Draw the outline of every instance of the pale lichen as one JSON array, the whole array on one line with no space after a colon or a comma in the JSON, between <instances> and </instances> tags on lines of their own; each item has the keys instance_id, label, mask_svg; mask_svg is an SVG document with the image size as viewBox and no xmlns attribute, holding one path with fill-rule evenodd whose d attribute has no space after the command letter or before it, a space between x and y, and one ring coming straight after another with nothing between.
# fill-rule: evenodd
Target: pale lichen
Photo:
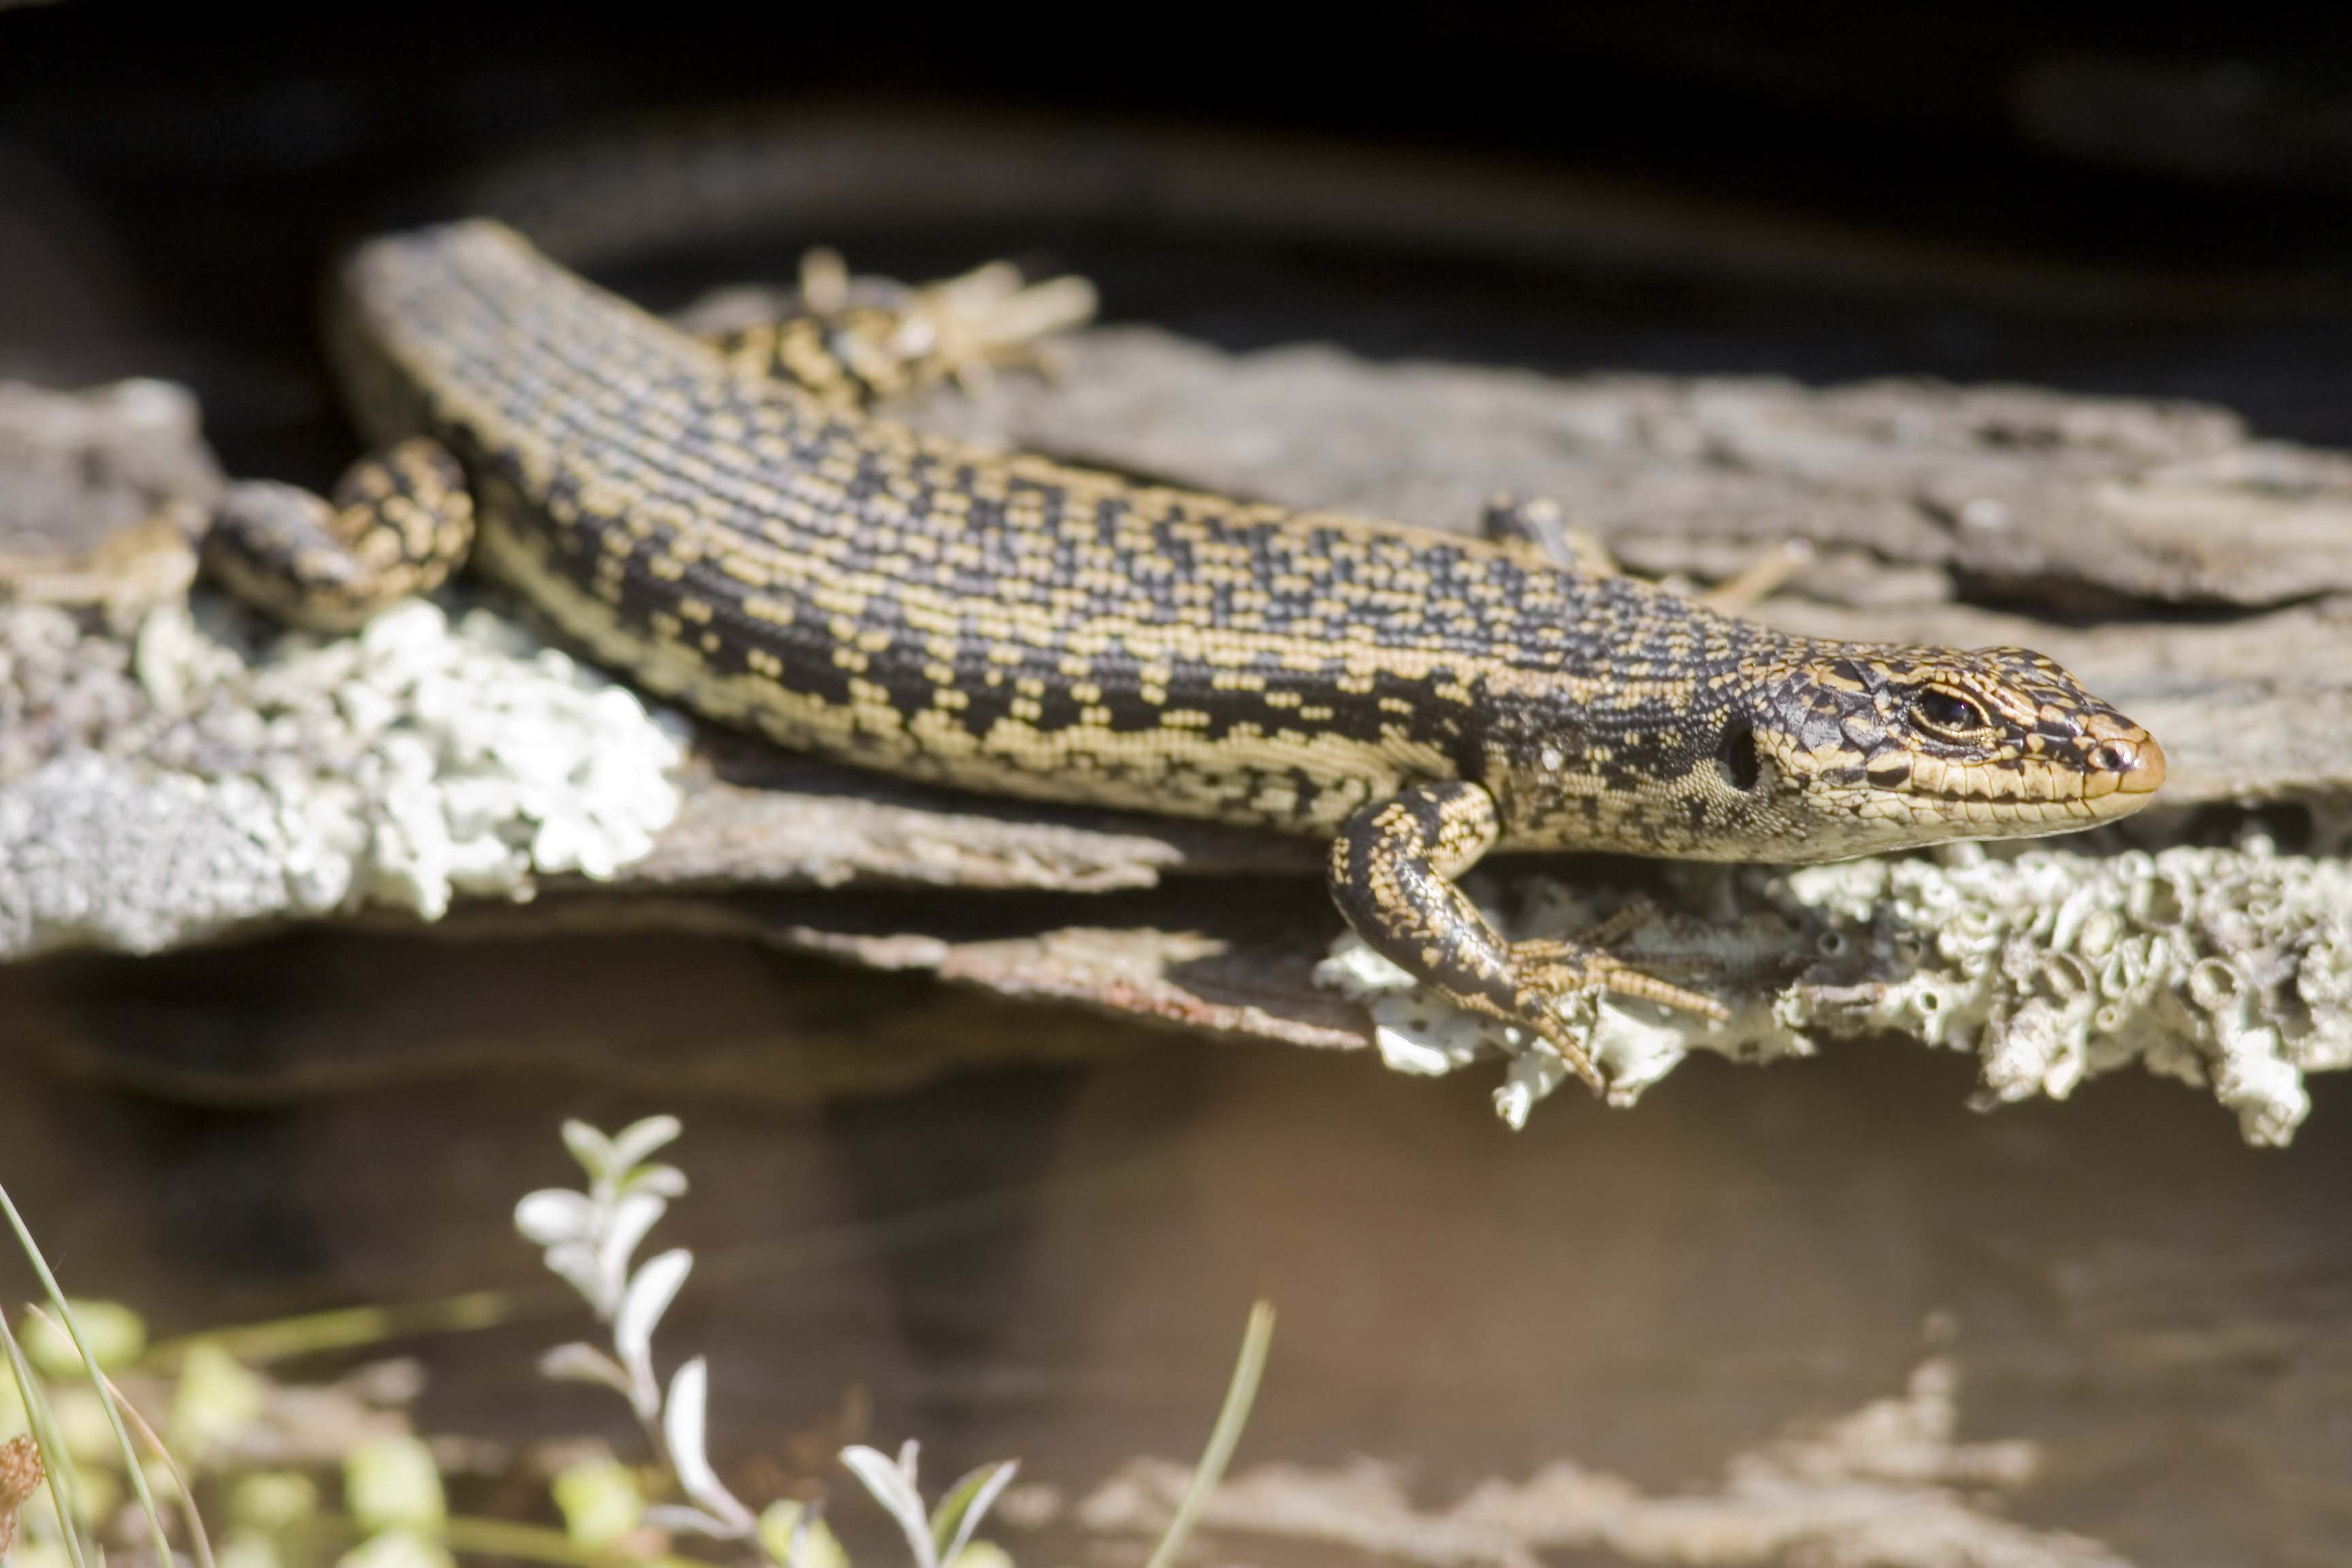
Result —
<instances>
[{"instance_id":1,"label":"pale lichen","mask_svg":"<svg viewBox=\"0 0 2352 1568\"><path fill-rule=\"evenodd\" d=\"M2067 848L1958 846L1929 855L1796 868L1660 868L1668 912L1626 943L1626 956L1704 957L1733 1014L1720 1024L1612 997L1563 998L1612 1080L1611 1100L1628 1105L1696 1047L1754 1061L1813 1052L1817 1038L1894 1033L1980 1058L1983 1104L2067 1095L2084 1079L2132 1064L2210 1089L2252 1144L2284 1144L2310 1110L2304 1075L2352 1066L2352 862L2284 851L2251 830L2231 846L2095 852ZM1370 1005L1383 1058L1401 1071L1448 1071L1490 1047L1512 1053L1497 1110L1516 1127L1562 1077L1549 1052L1524 1050L1515 1029L1453 1008L1350 937L1341 939L1318 977ZM1596 923L1608 909L1544 878L1528 879L1510 910L1486 900L1489 914L1514 937L1561 935Z\"/></svg>"},{"instance_id":2,"label":"pale lichen","mask_svg":"<svg viewBox=\"0 0 2352 1568\"><path fill-rule=\"evenodd\" d=\"M0 957L76 944L152 952L244 921L389 906L436 920L457 895L527 898L545 873L604 877L643 855L675 814L682 739L626 690L480 610L452 619L436 604L401 605L353 637L275 633L217 604L164 605L146 616L130 649L40 605L0 611L0 728L15 748L0 757Z\"/></svg>"},{"instance_id":3,"label":"pale lichen","mask_svg":"<svg viewBox=\"0 0 2352 1568\"><path fill-rule=\"evenodd\" d=\"M1550 1460L1522 1483L1489 1479L1442 1509L1421 1505L1397 1469L1362 1457L1332 1470L1271 1463L1230 1479L1211 1495L1201 1515L1205 1529L1266 1540L1309 1542L1425 1568L1536 1568L1563 1553L1664 1565L1812 1563L1820 1568L2130 1568L2127 1560L2103 1542L2008 1518L2001 1502L2032 1484L2043 1465L2041 1446L2027 1440L1962 1441L1958 1363L1938 1353L1917 1366L1905 1392L1822 1424L1801 1423L1732 1459L1714 1486L1653 1493L1627 1478L1567 1459ZM1150 1534L1163 1529L1189 1479L1189 1468L1160 1459L1133 1460L1075 1508L1076 1523L1097 1533Z\"/></svg>"}]
</instances>

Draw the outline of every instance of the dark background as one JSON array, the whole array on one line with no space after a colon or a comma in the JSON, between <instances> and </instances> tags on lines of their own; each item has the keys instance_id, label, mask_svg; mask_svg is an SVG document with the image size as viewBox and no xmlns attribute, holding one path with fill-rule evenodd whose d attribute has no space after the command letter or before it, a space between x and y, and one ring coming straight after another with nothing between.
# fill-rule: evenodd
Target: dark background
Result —
<instances>
[{"instance_id":1,"label":"dark background","mask_svg":"<svg viewBox=\"0 0 2352 1568\"><path fill-rule=\"evenodd\" d=\"M777 114L916 115L950 125L1018 123L1113 142L1138 131L1314 142L1370 170L1428 157L1576 184L1614 212L1699 214L1708 231L1631 276L1601 260L1579 278L1464 245L1249 244L1195 222L1173 237L1147 215L1074 205L1058 226L1026 214L1024 258L1084 268L1105 283L1109 314L1159 320L1227 343L1334 335L1370 353L1465 353L1543 365L1783 371L1816 379L1910 372L2219 397L2281 435L2340 440L2352 418L2336 366L2352 358L2352 74L2334 8L1658 3L1303 13L1213 5L1089 14L970 7L500 7L425 3L386 11L66 4L12 10L0 22L0 187L51 219L47 247L79 289L128 300L103 343L23 281L0 292L0 353L86 377L139 369L193 380L232 468L301 467L320 428L277 372L311 363L306 300L334 246L376 227L462 209L471 174L583 142L743 132ZM602 268L661 298L665 263L707 283L725 261L773 274L812 239L848 245L866 266L960 266L1008 236L914 212L847 223L773 212L768 245L727 252L687 228L665 233ZM1875 258L1873 288L1778 266L1740 285L1742 226Z\"/></svg>"}]
</instances>

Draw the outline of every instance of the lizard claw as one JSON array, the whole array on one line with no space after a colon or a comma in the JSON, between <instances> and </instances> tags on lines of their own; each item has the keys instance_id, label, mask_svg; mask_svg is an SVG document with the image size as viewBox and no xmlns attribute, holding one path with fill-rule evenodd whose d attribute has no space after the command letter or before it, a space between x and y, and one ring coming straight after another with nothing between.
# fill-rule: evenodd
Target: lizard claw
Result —
<instances>
[{"instance_id":1,"label":"lizard claw","mask_svg":"<svg viewBox=\"0 0 2352 1568\"><path fill-rule=\"evenodd\" d=\"M1591 990L1641 999L1718 1022L1729 1017L1728 1009L1716 999L1665 981L1655 972L1706 973L1714 965L1698 954L1645 954L1634 963L1618 958L1609 950L1660 918L1656 905L1646 898L1636 898L1592 926L1570 937L1524 941L1511 944L1510 956L1525 987L1551 996Z\"/></svg>"}]
</instances>

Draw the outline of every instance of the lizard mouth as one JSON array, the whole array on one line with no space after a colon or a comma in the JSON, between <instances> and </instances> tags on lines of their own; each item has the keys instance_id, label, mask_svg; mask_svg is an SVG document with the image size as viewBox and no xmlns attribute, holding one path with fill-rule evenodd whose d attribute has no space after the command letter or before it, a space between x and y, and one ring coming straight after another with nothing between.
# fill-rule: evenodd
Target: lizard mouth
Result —
<instances>
[{"instance_id":1,"label":"lizard mouth","mask_svg":"<svg viewBox=\"0 0 2352 1568\"><path fill-rule=\"evenodd\" d=\"M2136 735L2102 741L2089 751L2080 770L2067 770L2065 775L2080 779L2080 791L2062 794L2035 792L2030 780L2020 779L2019 792L2000 794L1921 786L1915 769L1906 767L1901 776L1874 775L1873 784L1905 789L1916 797L1948 805L1988 807L2021 816L2044 812L2072 814L2084 807L2092 817L2116 816L2136 809L2162 786L2167 775L2166 755L2156 739L2143 731Z\"/></svg>"}]
</instances>

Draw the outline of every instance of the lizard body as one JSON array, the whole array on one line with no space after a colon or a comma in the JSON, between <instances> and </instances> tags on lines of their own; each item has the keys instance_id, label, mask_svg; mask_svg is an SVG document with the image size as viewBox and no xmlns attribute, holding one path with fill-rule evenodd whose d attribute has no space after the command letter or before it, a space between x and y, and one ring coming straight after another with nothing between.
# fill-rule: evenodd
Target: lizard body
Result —
<instances>
[{"instance_id":1,"label":"lizard body","mask_svg":"<svg viewBox=\"0 0 2352 1568\"><path fill-rule=\"evenodd\" d=\"M749 365L574 278L497 226L471 222L373 242L347 265L334 319L337 358L362 426L387 444L424 436L345 483L343 534L399 569L371 574L335 556L332 538L244 545L224 528L215 563L256 596L345 621L366 612L379 577L412 592L465 548L596 656L708 717L850 763L990 793L1211 818L1328 839L1335 900L1366 941L1460 1003L1525 1026L1598 1083L1549 1001L1565 985L1593 984L1708 1012L1717 1005L1573 943L1507 944L1451 880L1488 848L1578 849L1714 860L1816 861L1950 839L2062 833L2143 805L2164 774L2158 743L2039 655L1835 643L1777 633L1633 579L1574 570L1518 542L1473 539L1188 492L917 434L849 405L816 338Z\"/></svg>"}]
</instances>

